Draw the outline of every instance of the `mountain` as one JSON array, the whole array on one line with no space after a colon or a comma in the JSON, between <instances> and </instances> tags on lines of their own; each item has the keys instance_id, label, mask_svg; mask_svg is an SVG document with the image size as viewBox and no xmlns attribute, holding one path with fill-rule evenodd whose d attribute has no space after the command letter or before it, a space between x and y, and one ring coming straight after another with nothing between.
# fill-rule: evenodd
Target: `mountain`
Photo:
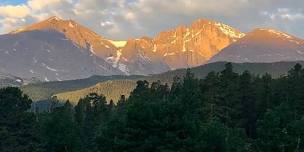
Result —
<instances>
[{"instance_id":1,"label":"mountain","mask_svg":"<svg viewBox=\"0 0 304 152\"><path fill-rule=\"evenodd\" d=\"M134 66L137 68L130 70L133 71L140 67L145 67L140 63L161 63L155 67L161 70L153 69L150 73L154 74L167 71L166 69L174 70L174 69L198 66L204 64L222 49L241 38L245 35L237 30L227 25L215 21L200 19L191 24L190 26L182 26L166 31L161 32L153 38L146 37L128 40L126 45L123 47L115 58L120 57L116 61L119 63L123 63L124 65L129 65L128 63L133 63L137 62L139 66ZM126 69L132 69L128 66L127 66ZM167 64L167 67L163 66Z\"/></svg>"},{"instance_id":2,"label":"mountain","mask_svg":"<svg viewBox=\"0 0 304 152\"><path fill-rule=\"evenodd\" d=\"M212 58L209 62L227 61L232 62L240 62L238 63L247 62L266 62L268 63L282 61L304 61L304 41L296 37L283 32L278 31L273 29L256 29L251 32L246 34L246 36L242 38L238 41L232 44L225 48L219 53Z\"/></svg>"},{"instance_id":3,"label":"mountain","mask_svg":"<svg viewBox=\"0 0 304 152\"><path fill-rule=\"evenodd\" d=\"M0 72L0 88L9 86L13 86L17 87L22 85L28 82L25 81L27 80L24 80L21 78L11 75L3 73Z\"/></svg>"},{"instance_id":4,"label":"mountain","mask_svg":"<svg viewBox=\"0 0 304 152\"><path fill-rule=\"evenodd\" d=\"M68 39L80 47L88 50L95 55L99 57L103 57L108 56L116 52L117 47L116 49L115 43L117 46L117 42L108 40L99 35L87 28L79 24L72 20L65 20L60 18L56 16L52 16L52 17L38 23L33 24L25 27L23 27L12 32L9 34L14 34L38 30L42 31L47 30L54 30L61 33Z\"/></svg>"},{"instance_id":5,"label":"mountain","mask_svg":"<svg viewBox=\"0 0 304 152\"><path fill-rule=\"evenodd\" d=\"M101 59L86 49L80 47L68 39L63 33L50 29L38 30L2 35L0 37L0 72L9 74L27 79L32 79L33 77L42 81L57 81L74 79L85 78L95 75L118 75L123 73L113 67L105 61Z\"/></svg>"},{"instance_id":6,"label":"mountain","mask_svg":"<svg viewBox=\"0 0 304 152\"><path fill-rule=\"evenodd\" d=\"M64 20L55 16L44 21L18 29L10 33L10 36L27 32L51 30L61 33L70 41L74 43L79 49L83 49L88 51L95 56L108 63L115 69L126 75L141 75L156 74L168 71L174 69L198 66L203 64L225 47L236 41L244 36L244 34L237 30L227 25L214 21L203 19L198 20L187 26L181 26L167 31L161 32L153 38L145 37L120 41L111 40L99 35L87 28L79 24L72 20Z\"/></svg>"},{"instance_id":7,"label":"mountain","mask_svg":"<svg viewBox=\"0 0 304 152\"><path fill-rule=\"evenodd\" d=\"M122 47L128 48L133 43L130 41L117 41L105 38L99 35L87 28L79 24L72 20L65 20L55 16L53 16L41 22L18 29L10 33L12 35L18 34L26 32L39 31L52 30L63 34L66 38L68 40L74 43L79 49L83 49L97 57L102 61L106 61L105 66L111 65L113 69L115 69L121 74L128 75L133 74L148 74L159 73L164 72L170 70L167 65L161 62L161 61L144 58L144 55L139 52L133 47L131 51L135 52L135 58L134 56L127 58L123 57L127 54L124 53L122 57ZM110 73L102 75L110 75Z\"/></svg>"},{"instance_id":8,"label":"mountain","mask_svg":"<svg viewBox=\"0 0 304 152\"><path fill-rule=\"evenodd\" d=\"M60 100L73 99L74 103L85 94L92 92L89 90L96 90L100 93L103 93L107 95L108 99L115 99L119 98L121 94L117 94L117 92L124 92L129 90L135 87L136 81L141 80L146 80L150 82L161 80L161 82L170 84L175 76L183 77L186 73L186 69L180 69L172 71L156 75L146 76L96 76L84 79L56 82L51 82L39 83L27 85L21 87L23 91L36 101L49 99L52 95L58 96ZM292 68L297 62L277 62L275 63L233 63L234 69L236 72L240 73L246 70L248 70L255 74L260 75L267 73L271 74L274 77L279 77L286 74L288 70ZM204 78L209 72L214 71L218 72L224 69L226 62L218 62L216 63L212 63L193 68L190 70L199 78ZM303 65L304 65L304 62L298 62ZM66 91L69 94L65 94Z\"/></svg>"}]
</instances>

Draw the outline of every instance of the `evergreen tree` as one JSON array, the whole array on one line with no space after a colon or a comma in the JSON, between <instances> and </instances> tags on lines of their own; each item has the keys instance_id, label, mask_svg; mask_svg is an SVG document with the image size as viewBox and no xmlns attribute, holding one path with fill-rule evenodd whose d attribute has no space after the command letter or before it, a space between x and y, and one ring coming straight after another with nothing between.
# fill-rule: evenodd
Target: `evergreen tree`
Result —
<instances>
[{"instance_id":1,"label":"evergreen tree","mask_svg":"<svg viewBox=\"0 0 304 152\"><path fill-rule=\"evenodd\" d=\"M253 80L250 73L247 71L245 71L240 77L240 85L239 89L240 103L240 110L239 110L241 118L237 118L240 122L241 128L244 128L246 131L247 136L250 138L256 138L256 130L257 114L257 110L256 97L253 82Z\"/></svg>"},{"instance_id":2,"label":"evergreen tree","mask_svg":"<svg viewBox=\"0 0 304 152\"><path fill-rule=\"evenodd\" d=\"M107 105L107 103L106 99L103 95L99 95L95 93L92 93L80 100L75 108L75 118L79 128L82 141L82 142L85 146L85 149L87 149L87 151L95 151L96 145L94 141L96 137L96 131L98 127L104 123L106 123L107 120L110 115L111 111L113 105Z\"/></svg>"},{"instance_id":3,"label":"evergreen tree","mask_svg":"<svg viewBox=\"0 0 304 152\"><path fill-rule=\"evenodd\" d=\"M82 145L80 139L80 135L79 135L77 126L74 120L73 114L73 110L72 105L68 102L66 102L64 106L55 108L53 112L49 114L49 115L44 121L42 124L42 135L44 143L44 150L50 152L59 152L66 151L77 152L82 151Z\"/></svg>"},{"instance_id":4,"label":"evergreen tree","mask_svg":"<svg viewBox=\"0 0 304 152\"><path fill-rule=\"evenodd\" d=\"M233 119L237 114L238 116L238 111L235 111L237 105L239 105L238 90L239 78L238 74L233 71L233 67L231 63L227 63L224 70L220 72L220 91L219 89L220 95L219 93L220 102L218 106L221 111L220 113L222 114L220 117L221 121L226 125L231 126L231 127L236 125L238 123L231 119Z\"/></svg>"},{"instance_id":5,"label":"evergreen tree","mask_svg":"<svg viewBox=\"0 0 304 152\"><path fill-rule=\"evenodd\" d=\"M26 152L39 151L39 140L38 133L36 130L38 126L35 120L35 115L26 111L30 109L31 101L27 96L22 93L20 89L16 88L9 87L9 88L0 89L0 152Z\"/></svg>"},{"instance_id":6,"label":"evergreen tree","mask_svg":"<svg viewBox=\"0 0 304 152\"><path fill-rule=\"evenodd\" d=\"M205 121L208 121L220 118L222 114L221 111L221 110L218 105L220 105L221 101L220 100L220 94L219 90L220 82L219 78L218 73L212 72L210 72L206 77L205 79L201 80L200 85L203 103L203 114L205 118Z\"/></svg>"},{"instance_id":7,"label":"evergreen tree","mask_svg":"<svg viewBox=\"0 0 304 152\"><path fill-rule=\"evenodd\" d=\"M264 114L275 106L274 104L273 97L274 92L273 85L273 80L271 76L272 75L266 74L261 77L261 78L259 77L255 79L253 86L254 87L256 88L255 91L257 103L257 110L258 118L262 118Z\"/></svg>"}]
</instances>

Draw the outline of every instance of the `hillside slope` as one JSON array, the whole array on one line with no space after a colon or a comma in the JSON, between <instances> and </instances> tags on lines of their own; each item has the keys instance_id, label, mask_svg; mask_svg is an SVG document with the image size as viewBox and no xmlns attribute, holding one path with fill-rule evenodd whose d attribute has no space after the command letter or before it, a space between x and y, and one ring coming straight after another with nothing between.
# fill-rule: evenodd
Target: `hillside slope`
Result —
<instances>
[{"instance_id":1,"label":"hillside slope","mask_svg":"<svg viewBox=\"0 0 304 152\"><path fill-rule=\"evenodd\" d=\"M63 92L72 91L89 87L101 82L109 80L130 79L130 80L135 79L136 79L143 76L93 76L85 79L71 80L65 81L47 82L43 82L25 85L21 86L21 90L26 94L30 96L30 98L34 100L35 101L39 101L46 100L50 99L52 95Z\"/></svg>"},{"instance_id":2,"label":"hillside slope","mask_svg":"<svg viewBox=\"0 0 304 152\"><path fill-rule=\"evenodd\" d=\"M108 100L112 99L116 102L122 94L123 95L128 96L132 89L136 87L136 81L141 80L146 80L150 82L154 82L160 80L161 82L170 84L175 76L183 77L186 73L186 69L177 70L147 77L142 77L131 80L125 79L127 80L116 80L106 81L90 87L81 89L76 91L72 91L55 94L58 98L63 101L68 100L72 101L74 104L78 102L79 99L90 93L96 92L100 94L104 94ZM304 62L279 62L275 63L233 63L234 71L238 73L241 73L247 70L256 75L262 75L268 73L277 78L278 77L286 75L288 71L297 63L304 65ZM213 71L217 72L222 71L225 67L226 62L220 62L216 63L213 63L190 69L195 75L196 77L200 78L204 78L209 72Z\"/></svg>"}]
</instances>

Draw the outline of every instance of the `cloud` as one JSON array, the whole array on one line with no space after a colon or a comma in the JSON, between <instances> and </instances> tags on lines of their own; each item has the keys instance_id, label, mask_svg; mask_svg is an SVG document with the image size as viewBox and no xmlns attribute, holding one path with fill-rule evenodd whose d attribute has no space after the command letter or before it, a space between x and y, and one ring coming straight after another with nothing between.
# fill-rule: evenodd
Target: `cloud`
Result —
<instances>
[{"instance_id":1,"label":"cloud","mask_svg":"<svg viewBox=\"0 0 304 152\"><path fill-rule=\"evenodd\" d=\"M30 10L28 7L29 6L23 5L14 5L16 6L11 5L7 5L5 6L0 6L0 17L1 15L4 19L4 17L13 18L23 18L29 15L31 11Z\"/></svg>"},{"instance_id":2,"label":"cloud","mask_svg":"<svg viewBox=\"0 0 304 152\"><path fill-rule=\"evenodd\" d=\"M301 11L300 10L296 11L291 11L290 9L286 8L278 8L275 12L271 13L272 12L262 12L263 15L267 16L272 20L283 19L292 21L299 20L303 20L304 18L304 13Z\"/></svg>"},{"instance_id":3,"label":"cloud","mask_svg":"<svg viewBox=\"0 0 304 152\"><path fill-rule=\"evenodd\" d=\"M304 26L304 16L303 11L304 1L298 0L216 0L125 0L49 0L45 1L39 0L29 0L25 4L0 6L0 31L4 32L31 23L43 20L49 16L56 15L63 18L72 19L92 29L105 37L116 39L123 39L131 37L150 36L154 36L159 32L165 30L181 25L189 24L199 18L204 18L211 19L223 22L246 32L258 27L273 27L299 36L304 38L304 31L300 28Z\"/></svg>"},{"instance_id":4,"label":"cloud","mask_svg":"<svg viewBox=\"0 0 304 152\"><path fill-rule=\"evenodd\" d=\"M62 3L64 1L62 0L49 0L45 1L37 0L29 0L27 4L28 4L28 5L31 9L36 11L37 10L41 10L45 8L46 7Z\"/></svg>"}]
</instances>

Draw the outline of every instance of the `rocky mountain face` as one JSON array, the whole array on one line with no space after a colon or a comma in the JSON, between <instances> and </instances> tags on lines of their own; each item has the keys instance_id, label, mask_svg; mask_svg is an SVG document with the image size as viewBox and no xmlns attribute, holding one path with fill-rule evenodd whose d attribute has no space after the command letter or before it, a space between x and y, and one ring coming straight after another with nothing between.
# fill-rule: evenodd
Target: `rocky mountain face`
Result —
<instances>
[{"instance_id":1,"label":"rocky mountain face","mask_svg":"<svg viewBox=\"0 0 304 152\"><path fill-rule=\"evenodd\" d=\"M101 36L95 33L89 29L79 24L72 20L64 20L58 17L54 16L53 16L41 22L24 27L16 30L10 33L11 34L15 34L24 32L28 31L41 30L51 30L49 29L62 33L68 39L78 45L79 47L88 49L89 50L94 54L100 57L102 57L110 55L116 52L116 47L110 41L105 39Z\"/></svg>"},{"instance_id":2,"label":"rocky mountain face","mask_svg":"<svg viewBox=\"0 0 304 152\"><path fill-rule=\"evenodd\" d=\"M189 26L181 26L171 30L159 33L156 37L152 38L145 37L137 39L128 40L126 45L120 49L115 57L118 64L120 63L127 65L126 68L137 73L145 70L136 71L136 69L145 68L146 66L141 65L146 64L153 63L153 65L157 65L149 71L143 72L146 73L152 74L163 72L167 69L173 70L174 69L192 67L201 65L205 63L222 49L246 35L227 25L213 21L205 20L200 19L196 21ZM135 64L135 68L128 66L130 64Z\"/></svg>"},{"instance_id":3,"label":"rocky mountain face","mask_svg":"<svg viewBox=\"0 0 304 152\"><path fill-rule=\"evenodd\" d=\"M11 75L5 73L1 73L0 71L0 88L10 86L20 86L27 83L26 82L26 81L21 78Z\"/></svg>"},{"instance_id":4,"label":"rocky mountain face","mask_svg":"<svg viewBox=\"0 0 304 152\"><path fill-rule=\"evenodd\" d=\"M154 46L153 50L157 53L162 56L165 62L169 65L171 69L175 69L188 67L192 67L201 65L205 63L222 49L241 38L245 35L244 34L233 28L227 25L213 21L205 20L199 20L188 26L181 26L175 29L166 32L162 32L154 38Z\"/></svg>"},{"instance_id":5,"label":"rocky mountain face","mask_svg":"<svg viewBox=\"0 0 304 152\"><path fill-rule=\"evenodd\" d=\"M57 81L84 78L94 75L108 75L123 74L122 72L113 67L105 61L98 57L88 50L80 47L62 33L50 29L48 30L36 30L4 35L0 36L0 71L3 73L9 74L27 79L37 79L43 81Z\"/></svg>"},{"instance_id":6,"label":"rocky mountain face","mask_svg":"<svg viewBox=\"0 0 304 152\"><path fill-rule=\"evenodd\" d=\"M268 63L282 61L304 61L304 41L291 35L272 29L256 29L249 33L244 37L238 41L230 45L224 49L219 53L212 58L209 62L227 61L232 62L240 62L238 63L247 62L254 62L259 63L257 62L263 63L267 62Z\"/></svg>"},{"instance_id":7,"label":"rocky mountain face","mask_svg":"<svg viewBox=\"0 0 304 152\"><path fill-rule=\"evenodd\" d=\"M289 61L304 60L304 41L300 39L282 32L271 29L257 29L245 35L245 34L227 25L214 21L202 19L198 20L187 26L180 26L167 31L161 32L154 37L145 37L120 41L111 40L97 34L85 27L71 20L64 20L57 17L52 17L44 21L18 29L8 34L0 36L0 72L8 73L26 79L32 79L32 77L42 81L47 81L77 79L91 76L92 75L143 75L156 74L175 69L193 67L202 65L208 62L226 61L233 62L266 62Z\"/></svg>"},{"instance_id":8,"label":"rocky mountain face","mask_svg":"<svg viewBox=\"0 0 304 152\"><path fill-rule=\"evenodd\" d=\"M57 17L52 17L44 21L17 30L10 33L10 35L14 35L26 32L37 30L42 31L50 29L61 33L69 40L81 49L87 50L91 53L103 60L122 73L128 75L136 74L141 75L155 74L178 68L184 68L197 66L206 63L210 58L216 54L223 48L243 37L244 34L233 28L227 25L213 21L205 20L198 20L189 26L181 26L171 30L159 33L158 35L153 38L145 37L137 39L131 39L124 41L118 41L107 39L95 33L75 22L71 20L64 20Z\"/></svg>"}]
</instances>

